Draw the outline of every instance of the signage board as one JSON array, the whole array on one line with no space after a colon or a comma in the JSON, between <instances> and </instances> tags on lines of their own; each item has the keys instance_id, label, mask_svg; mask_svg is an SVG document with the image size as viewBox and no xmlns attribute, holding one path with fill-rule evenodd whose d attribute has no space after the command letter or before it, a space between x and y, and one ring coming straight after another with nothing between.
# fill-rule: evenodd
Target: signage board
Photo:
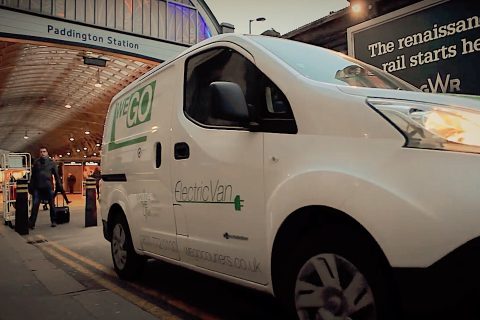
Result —
<instances>
[{"instance_id":1,"label":"signage board","mask_svg":"<svg viewBox=\"0 0 480 320\"><path fill-rule=\"evenodd\" d=\"M11 168L24 168L25 166L24 161L25 163L26 157L21 155L9 154L8 159L8 167Z\"/></svg>"},{"instance_id":2,"label":"signage board","mask_svg":"<svg viewBox=\"0 0 480 320\"><path fill-rule=\"evenodd\" d=\"M69 21L61 19L20 12L13 10L4 8L0 8L0 38L27 39L38 41L58 43L98 49L162 62L174 57L186 49L187 45L125 33L112 30Z\"/></svg>"},{"instance_id":3,"label":"signage board","mask_svg":"<svg viewBox=\"0 0 480 320\"><path fill-rule=\"evenodd\" d=\"M454 93L480 95L480 1L462 0L426 0L354 26L347 30L349 55L379 68L401 78L426 92Z\"/></svg>"}]
</instances>

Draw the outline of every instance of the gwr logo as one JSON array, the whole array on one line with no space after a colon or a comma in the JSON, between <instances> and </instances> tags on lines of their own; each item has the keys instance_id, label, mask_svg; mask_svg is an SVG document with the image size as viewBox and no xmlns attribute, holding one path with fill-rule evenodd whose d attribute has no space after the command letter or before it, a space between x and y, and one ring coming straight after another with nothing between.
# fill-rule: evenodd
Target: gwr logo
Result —
<instances>
[{"instance_id":1,"label":"gwr logo","mask_svg":"<svg viewBox=\"0 0 480 320\"><path fill-rule=\"evenodd\" d=\"M440 73L438 73L434 84L432 79L428 78L427 81L429 83L420 86L420 90L424 92L430 92L435 93L439 92L443 93L452 92L456 92L461 90L460 87L461 83L460 79L450 79L452 75L448 74L446 76L445 81L442 80Z\"/></svg>"}]
</instances>

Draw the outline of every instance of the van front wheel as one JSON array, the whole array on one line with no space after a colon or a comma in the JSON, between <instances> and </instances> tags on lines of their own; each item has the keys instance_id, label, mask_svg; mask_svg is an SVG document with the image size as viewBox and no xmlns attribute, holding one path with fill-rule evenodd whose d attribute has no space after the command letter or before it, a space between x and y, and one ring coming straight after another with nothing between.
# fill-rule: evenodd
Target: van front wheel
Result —
<instances>
[{"instance_id":1,"label":"van front wheel","mask_svg":"<svg viewBox=\"0 0 480 320\"><path fill-rule=\"evenodd\" d=\"M332 226L328 229L316 230L304 236L295 246L296 250L291 251L290 259L284 260L285 264L282 272L277 279L279 297L300 320L337 320L341 319L370 320L396 319L396 308L392 303L388 267L382 257L376 249L364 236L353 228L346 229Z\"/></svg>"},{"instance_id":2,"label":"van front wheel","mask_svg":"<svg viewBox=\"0 0 480 320\"><path fill-rule=\"evenodd\" d=\"M377 319L376 315L375 300L371 289L364 275L349 261L340 255L329 253L322 253L314 256L307 260L298 272L295 283L295 307L297 314L300 319L359 319L372 320Z\"/></svg>"},{"instance_id":3,"label":"van front wheel","mask_svg":"<svg viewBox=\"0 0 480 320\"><path fill-rule=\"evenodd\" d=\"M144 257L137 254L134 249L129 229L125 218L122 216L115 220L112 232L111 249L112 258L114 265L114 269L121 279L132 280L139 276L143 268L144 263L146 259Z\"/></svg>"}]
</instances>

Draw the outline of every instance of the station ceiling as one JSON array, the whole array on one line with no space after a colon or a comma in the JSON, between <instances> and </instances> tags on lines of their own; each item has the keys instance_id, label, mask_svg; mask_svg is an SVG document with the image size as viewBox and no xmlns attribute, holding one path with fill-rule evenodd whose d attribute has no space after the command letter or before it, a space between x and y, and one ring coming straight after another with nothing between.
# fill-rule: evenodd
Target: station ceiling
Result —
<instances>
[{"instance_id":1,"label":"station ceiling","mask_svg":"<svg viewBox=\"0 0 480 320\"><path fill-rule=\"evenodd\" d=\"M143 60L138 61L128 57L113 56L112 54L75 47L58 47L40 44L7 42L0 39L0 149L15 152L30 152L34 157L38 156L38 149L42 144L48 147L50 155L62 155L64 159L68 158L75 160L87 158L94 160L99 157L100 147L96 145L101 142L105 117L111 98L122 89L141 75L155 66L157 63ZM84 57L98 58L106 61L106 67L84 64ZM72 108L65 108L68 104Z\"/></svg>"}]
</instances>

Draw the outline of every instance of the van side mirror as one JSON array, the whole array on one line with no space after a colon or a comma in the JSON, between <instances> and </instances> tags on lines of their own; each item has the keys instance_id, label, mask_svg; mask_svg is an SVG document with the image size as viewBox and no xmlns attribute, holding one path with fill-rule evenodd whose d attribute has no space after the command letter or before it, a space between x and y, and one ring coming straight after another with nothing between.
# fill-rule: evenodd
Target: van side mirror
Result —
<instances>
[{"instance_id":1,"label":"van side mirror","mask_svg":"<svg viewBox=\"0 0 480 320\"><path fill-rule=\"evenodd\" d=\"M247 104L242 90L238 84L231 82L218 81L210 83L209 87L211 93L212 105L215 116L223 120L231 121L237 123L244 124L248 124L249 120L249 114Z\"/></svg>"}]
</instances>

